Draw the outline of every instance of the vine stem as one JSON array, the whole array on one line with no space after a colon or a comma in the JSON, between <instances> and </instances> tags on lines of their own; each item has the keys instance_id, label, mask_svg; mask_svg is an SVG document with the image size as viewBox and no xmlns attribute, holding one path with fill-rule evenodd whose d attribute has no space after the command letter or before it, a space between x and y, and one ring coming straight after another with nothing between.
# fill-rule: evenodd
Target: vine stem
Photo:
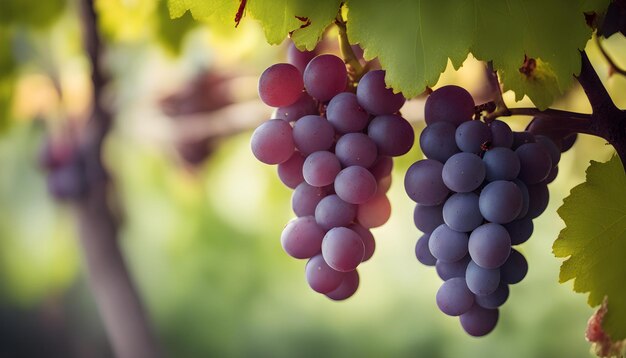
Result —
<instances>
[{"instance_id":1,"label":"vine stem","mask_svg":"<svg viewBox=\"0 0 626 358\"><path fill-rule=\"evenodd\" d=\"M127 266L119 246L119 238L118 221L110 202L115 193L107 171L101 159L102 145L114 118L104 104L102 93L108 79L101 70L100 61L101 42L97 28L97 16L94 9L93 0L82 0L81 3L84 47L92 67L91 74L93 89L92 103L93 107L92 115L86 126L79 150L79 154L85 164L84 173L87 184L87 190L85 196L73 202L79 224L79 235L88 274L87 278L115 355L122 358L143 358L160 357L161 353L144 308L128 271Z\"/></svg>"},{"instance_id":2,"label":"vine stem","mask_svg":"<svg viewBox=\"0 0 626 358\"><path fill-rule=\"evenodd\" d=\"M363 75L368 71L361 64L359 60L356 56L348 40L346 23L342 18L341 14L338 14L335 20L335 23L338 28L339 32L338 40L341 53L345 63L351 68L350 75L352 82L358 82Z\"/></svg>"}]
</instances>

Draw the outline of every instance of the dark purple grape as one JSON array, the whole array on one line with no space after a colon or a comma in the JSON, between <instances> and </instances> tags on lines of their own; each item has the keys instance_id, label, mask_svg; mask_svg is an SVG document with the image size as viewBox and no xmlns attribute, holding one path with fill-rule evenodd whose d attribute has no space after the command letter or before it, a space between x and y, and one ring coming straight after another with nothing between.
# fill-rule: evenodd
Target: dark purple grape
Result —
<instances>
[{"instance_id":1,"label":"dark purple grape","mask_svg":"<svg viewBox=\"0 0 626 358\"><path fill-rule=\"evenodd\" d=\"M443 206L443 218L446 224L453 230L461 232L470 232L482 224L484 219L479 210L479 199L478 195L471 193L457 193L450 196Z\"/></svg>"},{"instance_id":2,"label":"dark purple grape","mask_svg":"<svg viewBox=\"0 0 626 358\"><path fill-rule=\"evenodd\" d=\"M470 261L467 267L465 276L468 287L475 295L487 295L495 291L499 285L500 279L500 269L486 269L479 266L474 261Z\"/></svg>"},{"instance_id":3,"label":"dark purple grape","mask_svg":"<svg viewBox=\"0 0 626 358\"><path fill-rule=\"evenodd\" d=\"M392 89L386 87L385 80L385 71L381 70L375 70L366 73L359 82L356 94L360 105L373 115L381 115L397 113L405 102L404 96L400 93L394 94Z\"/></svg>"},{"instance_id":4,"label":"dark purple grape","mask_svg":"<svg viewBox=\"0 0 626 358\"><path fill-rule=\"evenodd\" d=\"M362 262L364 255L364 243L360 236L354 231L345 227L336 227L329 230L324 237L322 243L322 254L327 264L334 270L342 272L347 272L355 270L358 265Z\"/></svg>"},{"instance_id":5,"label":"dark purple grape","mask_svg":"<svg viewBox=\"0 0 626 358\"><path fill-rule=\"evenodd\" d=\"M554 166L551 170L549 175L548 176L542 183L549 184L553 182L556 178L558 176L559 168L558 166Z\"/></svg>"},{"instance_id":6,"label":"dark purple grape","mask_svg":"<svg viewBox=\"0 0 626 358\"><path fill-rule=\"evenodd\" d=\"M382 226L389 220L391 213L391 205L387 196L383 193L377 193L368 201L362 204L358 205L357 212L357 221L366 228L373 228Z\"/></svg>"},{"instance_id":7,"label":"dark purple grape","mask_svg":"<svg viewBox=\"0 0 626 358\"><path fill-rule=\"evenodd\" d=\"M515 220L521 211L523 204L523 195L520 189L514 182L503 180L497 180L486 185L482 190L479 199L479 204L480 212L485 219L491 222L499 224L504 224Z\"/></svg>"},{"instance_id":8,"label":"dark purple grape","mask_svg":"<svg viewBox=\"0 0 626 358\"><path fill-rule=\"evenodd\" d=\"M306 216L297 218L289 222L284 229L281 235L281 244L286 253L292 257L298 259L310 258L320 252L323 238L326 232L316 223L314 216Z\"/></svg>"},{"instance_id":9,"label":"dark purple grape","mask_svg":"<svg viewBox=\"0 0 626 358\"><path fill-rule=\"evenodd\" d=\"M290 122L295 121L306 115L319 115L318 107L316 101L309 95L305 92L303 92L299 99L294 103L290 105L277 108L273 118L280 119Z\"/></svg>"},{"instance_id":10,"label":"dark purple grape","mask_svg":"<svg viewBox=\"0 0 626 358\"><path fill-rule=\"evenodd\" d=\"M290 41L287 51L287 61L291 64L295 66L303 74L308 63L316 56L316 50L310 51L301 51Z\"/></svg>"},{"instance_id":11,"label":"dark purple grape","mask_svg":"<svg viewBox=\"0 0 626 358\"><path fill-rule=\"evenodd\" d=\"M329 194L326 188L314 187L305 182L303 182L297 186L292 195L292 207L293 211L298 217L307 216L314 216L316 211L316 207L321 200Z\"/></svg>"},{"instance_id":12,"label":"dark purple grape","mask_svg":"<svg viewBox=\"0 0 626 358\"><path fill-rule=\"evenodd\" d=\"M337 175L341 169L341 165L337 157L333 153L326 151L318 151L309 155L304 162L302 168L302 173L305 181L309 184L316 187L321 187L329 185L333 183Z\"/></svg>"},{"instance_id":13,"label":"dark purple grape","mask_svg":"<svg viewBox=\"0 0 626 358\"><path fill-rule=\"evenodd\" d=\"M511 250L511 241L507 230L501 225L493 223L488 223L480 226L473 231L470 235L468 245L468 250L473 262L486 269L495 269L503 265L506 261Z\"/></svg>"},{"instance_id":14,"label":"dark purple grape","mask_svg":"<svg viewBox=\"0 0 626 358\"><path fill-rule=\"evenodd\" d=\"M437 260L432 254L429 249L429 236L431 236L427 234L423 234L418 240L415 247L415 255L418 261L424 265L429 266L434 266Z\"/></svg>"},{"instance_id":15,"label":"dark purple grape","mask_svg":"<svg viewBox=\"0 0 626 358\"><path fill-rule=\"evenodd\" d=\"M513 132L514 140L511 149L515 150L521 146L521 145L529 143L535 143L535 139L533 133L527 131L524 131L520 132Z\"/></svg>"},{"instance_id":16,"label":"dark purple grape","mask_svg":"<svg viewBox=\"0 0 626 358\"><path fill-rule=\"evenodd\" d=\"M472 97L466 90L461 87L453 85L449 85L440 88L432 92L426 101L424 113L425 113L425 120L427 125L442 121L449 122L456 126L464 122L471 120L474 113L474 109L475 105Z\"/></svg>"},{"instance_id":17,"label":"dark purple grape","mask_svg":"<svg viewBox=\"0 0 626 358\"><path fill-rule=\"evenodd\" d=\"M352 223L356 216L356 206L346 202L341 199L336 195L330 195L323 198L319 203L315 209L315 217L318 224L323 228L328 230L335 227L345 227Z\"/></svg>"},{"instance_id":18,"label":"dark purple grape","mask_svg":"<svg viewBox=\"0 0 626 358\"><path fill-rule=\"evenodd\" d=\"M436 122L426 127L422 132L419 139L420 147L426 157L432 159L445 163L450 157L459 151L455 141L455 135L456 127L452 124L448 122Z\"/></svg>"},{"instance_id":19,"label":"dark purple grape","mask_svg":"<svg viewBox=\"0 0 626 358\"><path fill-rule=\"evenodd\" d=\"M432 255L441 261L448 262L453 262L461 259L468 253L468 235L465 233L454 231L446 225L442 224L433 231L429 239L429 248Z\"/></svg>"},{"instance_id":20,"label":"dark purple grape","mask_svg":"<svg viewBox=\"0 0 626 358\"><path fill-rule=\"evenodd\" d=\"M279 164L288 160L293 154L295 149L294 144L294 140L292 136L292 127L285 121L277 119L273 119L263 123L253 133L251 139L251 149L255 157L260 161L267 164Z\"/></svg>"},{"instance_id":21,"label":"dark purple grape","mask_svg":"<svg viewBox=\"0 0 626 358\"><path fill-rule=\"evenodd\" d=\"M519 177L524 182L529 185L536 184L546 179L549 174L552 167L550 156L546 149L540 143L528 143L520 146L515 151L519 158L521 167Z\"/></svg>"},{"instance_id":22,"label":"dark purple grape","mask_svg":"<svg viewBox=\"0 0 626 358\"><path fill-rule=\"evenodd\" d=\"M325 294L329 298L333 300L338 301L344 300L352 296L357 291L359 284L359 274L356 270L349 272L345 273L342 281L338 287L334 290L330 292Z\"/></svg>"},{"instance_id":23,"label":"dark purple grape","mask_svg":"<svg viewBox=\"0 0 626 358\"><path fill-rule=\"evenodd\" d=\"M456 277L445 281L439 289L436 295L436 301L439 308L445 314L452 316L458 316L470 310L474 303L474 295L468 288L464 278L460 277Z\"/></svg>"},{"instance_id":24,"label":"dark purple grape","mask_svg":"<svg viewBox=\"0 0 626 358\"><path fill-rule=\"evenodd\" d=\"M340 137L337 142L335 148L335 154L344 167L353 166L360 166L366 168L370 167L377 160L377 147L375 142L368 136L362 133L349 133Z\"/></svg>"},{"instance_id":25,"label":"dark purple grape","mask_svg":"<svg viewBox=\"0 0 626 358\"><path fill-rule=\"evenodd\" d=\"M382 178L381 179L377 181L377 193L387 193L392 183L392 178L390 174L389 176Z\"/></svg>"},{"instance_id":26,"label":"dark purple grape","mask_svg":"<svg viewBox=\"0 0 626 358\"><path fill-rule=\"evenodd\" d=\"M407 153L411 148L415 139L413 129L409 122L405 119L397 115L381 115L374 118L370 123L368 127L368 135L373 139L377 146L380 155L391 156L399 156Z\"/></svg>"},{"instance_id":27,"label":"dark purple grape","mask_svg":"<svg viewBox=\"0 0 626 358\"><path fill-rule=\"evenodd\" d=\"M485 166L481 158L475 154L461 152L463 153L458 153L449 158L443 166L441 176L447 188L456 192L470 192L478 188L484 180L486 171Z\"/></svg>"},{"instance_id":28,"label":"dark purple grape","mask_svg":"<svg viewBox=\"0 0 626 358\"><path fill-rule=\"evenodd\" d=\"M471 260L468 254L460 260L452 262L437 261L435 266L437 273L441 279L445 281L452 278L456 277L460 277L464 278L467 270L467 266Z\"/></svg>"},{"instance_id":29,"label":"dark purple grape","mask_svg":"<svg viewBox=\"0 0 626 358\"><path fill-rule=\"evenodd\" d=\"M520 219L516 220L504 225L509 233L511 241L511 245L517 245L521 244L525 242L529 239L532 234L534 227L532 220L528 216Z\"/></svg>"},{"instance_id":30,"label":"dark purple grape","mask_svg":"<svg viewBox=\"0 0 626 358\"><path fill-rule=\"evenodd\" d=\"M278 164L277 169L278 175L283 184L291 189L295 189L298 185L304 181L302 171L305 158L300 152L296 151L288 160L282 163Z\"/></svg>"},{"instance_id":31,"label":"dark purple grape","mask_svg":"<svg viewBox=\"0 0 626 358\"><path fill-rule=\"evenodd\" d=\"M471 153L477 154L481 153L487 144L491 142L491 131L487 125L480 121L476 120L474 121L470 121L460 124L456 130L455 135L455 141L457 146L461 151Z\"/></svg>"},{"instance_id":32,"label":"dark purple grape","mask_svg":"<svg viewBox=\"0 0 626 358\"><path fill-rule=\"evenodd\" d=\"M504 283L500 283L499 287L492 293L487 295L475 295L475 303L484 308L491 309L495 309L501 306L505 303L509 296L509 289L508 285Z\"/></svg>"},{"instance_id":33,"label":"dark purple grape","mask_svg":"<svg viewBox=\"0 0 626 358\"><path fill-rule=\"evenodd\" d=\"M491 332L495 327L497 323L499 315L498 309L487 309L476 304L466 313L460 316L460 322L464 330L470 335L476 337L484 336Z\"/></svg>"},{"instance_id":34,"label":"dark purple grape","mask_svg":"<svg viewBox=\"0 0 626 358\"><path fill-rule=\"evenodd\" d=\"M548 153L551 159L552 166L555 167L557 166L560 160L561 156L561 151L553 141L549 138L545 136L541 135L535 135L535 139L537 143L541 144Z\"/></svg>"},{"instance_id":35,"label":"dark purple grape","mask_svg":"<svg viewBox=\"0 0 626 358\"><path fill-rule=\"evenodd\" d=\"M369 167L370 172L373 174L376 179L380 181L382 178L390 177L393 166L393 158L386 156L378 156L374 163Z\"/></svg>"},{"instance_id":36,"label":"dark purple grape","mask_svg":"<svg viewBox=\"0 0 626 358\"><path fill-rule=\"evenodd\" d=\"M512 249L508 259L505 263L500 269L501 278L502 282L509 284L515 284L521 282L526 275L528 271L528 264L526 260L523 255L516 250Z\"/></svg>"},{"instance_id":37,"label":"dark purple grape","mask_svg":"<svg viewBox=\"0 0 626 358\"><path fill-rule=\"evenodd\" d=\"M310 287L315 291L323 294L328 293L338 288L345 276L345 273L334 270L327 264L321 254L317 254L308 261L305 269L306 279Z\"/></svg>"},{"instance_id":38,"label":"dark purple grape","mask_svg":"<svg viewBox=\"0 0 626 358\"><path fill-rule=\"evenodd\" d=\"M340 171L335 178L334 186L336 194L343 200L352 204L361 204L365 203L373 197L376 193L377 187L377 183L373 175L365 168L358 166L350 166Z\"/></svg>"},{"instance_id":39,"label":"dark purple grape","mask_svg":"<svg viewBox=\"0 0 626 358\"><path fill-rule=\"evenodd\" d=\"M577 139L578 135L577 133L573 133L564 137L561 144L561 148L560 149L561 153L565 152L571 149L575 143Z\"/></svg>"},{"instance_id":40,"label":"dark purple grape","mask_svg":"<svg viewBox=\"0 0 626 358\"><path fill-rule=\"evenodd\" d=\"M330 149L334 141L334 130L331 124L323 117L315 115L307 115L297 120L294 125L293 130L293 141L298 150L305 155L308 155L317 151L322 151Z\"/></svg>"},{"instance_id":41,"label":"dark purple grape","mask_svg":"<svg viewBox=\"0 0 626 358\"><path fill-rule=\"evenodd\" d=\"M293 65L285 63L279 63L271 66L263 72L259 79L258 92L261 99L264 103L272 107L288 106L296 102L301 95L304 86L301 72Z\"/></svg>"},{"instance_id":42,"label":"dark purple grape","mask_svg":"<svg viewBox=\"0 0 626 358\"><path fill-rule=\"evenodd\" d=\"M541 183L537 184L528 186L529 200L529 206L528 210L527 217L533 219L541 215L545 210L549 202L549 191L545 183Z\"/></svg>"},{"instance_id":43,"label":"dark purple grape","mask_svg":"<svg viewBox=\"0 0 626 358\"><path fill-rule=\"evenodd\" d=\"M520 169L520 162L516 153L509 148L499 147L495 147L486 152L483 156L483 161L485 165L486 173L485 179L489 181L502 180L513 180L518 176Z\"/></svg>"},{"instance_id":44,"label":"dark purple grape","mask_svg":"<svg viewBox=\"0 0 626 358\"><path fill-rule=\"evenodd\" d=\"M525 217L527 215L529 206L529 197L528 188L526 184L522 181L518 179L513 180L513 182L517 185L521 192L523 201L522 202L522 207L516 219L520 219Z\"/></svg>"},{"instance_id":45,"label":"dark purple grape","mask_svg":"<svg viewBox=\"0 0 626 358\"><path fill-rule=\"evenodd\" d=\"M330 100L326 110L326 116L328 120L333 126L337 132L342 133L360 132L367 126L369 118L369 114L359 105L355 94L348 92L343 92L338 94Z\"/></svg>"},{"instance_id":46,"label":"dark purple grape","mask_svg":"<svg viewBox=\"0 0 626 358\"><path fill-rule=\"evenodd\" d=\"M417 204L415 207L413 216L415 225L420 231L424 233L429 234L440 225L444 224L443 213L443 205L432 206L428 206Z\"/></svg>"},{"instance_id":47,"label":"dark purple grape","mask_svg":"<svg viewBox=\"0 0 626 358\"><path fill-rule=\"evenodd\" d=\"M362 262L368 261L373 255L375 251L376 245L375 240L373 235L369 230L357 223L355 223L348 226L348 228L356 232L361 238L363 242L364 246L364 254Z\"/></svg>"},{"instance_id":48,"label":"dark purple grape","mask_svg":"<svg viewBox=\"0 0 626 358\"><path fill-rule=\"evenodd\" d=\"M498 120L493 120L489 125L491 133L491 147L500 147L511 148L514 140L514 136L512 131L508 124L502 121Z\"/></svg>"},{"instance_id":49,"label":"dark purple grape","mask_svg":"<svg viewBox=\"0 0 626 358\"><path fill-rule=\"evenodd\" d=\"M341 92L345 90L347 83L347 71L343 60L336 56L329 54L324 54L313 58L306 67L303 75L304 81L304 86L310 95L322 102L328 101Z\"/></svg>"},{"instance_id":50,"label":"dark purple grape","mask_svg":"<svg viewBox=\"0 0 626 358\"><path fill-rule=\"evenodd\" d=\"M426 159L413 163L406 172L404 183L406 192L412 200L422 205L431 206L438 205L444 202L449 192L449 190L444 183L442 179L442 171L444 166L440 162L430 159Z\"/></svg>"}]
</instances>

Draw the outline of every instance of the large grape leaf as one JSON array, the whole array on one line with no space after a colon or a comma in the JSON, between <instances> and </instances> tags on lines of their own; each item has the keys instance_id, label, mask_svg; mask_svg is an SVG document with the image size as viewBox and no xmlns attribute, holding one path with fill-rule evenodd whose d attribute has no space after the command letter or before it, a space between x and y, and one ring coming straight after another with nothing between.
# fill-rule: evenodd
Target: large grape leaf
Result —
<instances>
[{"instance_id":1,"label":"large grape leaf","mask_svg":"<svg viewBox=\"0 0 626 358\"><path fill-rule=\"evenodd\" d=\"M246 0L244 4L243 13L259 20L262 24L267 41L271 44L279 44L288 36L292 37L293 41L301 48L313 49L319 41L324 30L334 19L339 11L341 0L318 0L314 1L300 0ZM235 27L235 17L239 10L242 2L234 0L168 0L170 15L175 18L182 16L189 9L194 18L201 20L214 18L224 23L228 23Z\"/></svg>"},{"instance_id":2,"label":"large grape leaf","mask_svg":"<svg viewBox=\"0 0 626 358\"><path fill-rule=\"evenodd\" d=\"M437 1L401 0L390 2L375 0L348 0L348 35L351 41L361 44L365 49L366 58L378 57L386 71L388 84L408 97L419 94L426 86L436 83L449 58L457 68L471 51L479 60L491 61L500 74L506 89L514 90L518 99L527 94L539 108L546 108L553 100L555 96L564 92L580 69L579 49L583 49L593 30L586 25L584 11L601 12L608 4L608 0L599 0L595 2L562 0L482 0L466 1L442 0ZM519 70L524 64L526 58L538 59L536 68L531 73L523 73Z\"/></svg>"},{"instance_id":3,"label":"large grape leaf","mask_svg":"<svg viewBox=\"0 0 626 358\"><path fill-rule=\"evenodd\" d=\"M619 157L615 156L606 163L592 162L587 170L586 182L574 187L558 211L567 226L560 233L553 246L555 256L568 259L561 264L560 281L565 282L574 278L574 291L589 294L588 302L593 307L601 304L605 296L608 298L608 310L603 321L603 327L613 340L621 340L626 338L626 183L626 176Z\"/></svg>"}]
</instances>

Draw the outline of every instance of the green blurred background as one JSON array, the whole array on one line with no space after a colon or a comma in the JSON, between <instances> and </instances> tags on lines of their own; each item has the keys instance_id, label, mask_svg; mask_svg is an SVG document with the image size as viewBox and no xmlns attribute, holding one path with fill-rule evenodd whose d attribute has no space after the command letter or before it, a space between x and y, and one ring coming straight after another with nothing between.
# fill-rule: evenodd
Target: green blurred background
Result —
<instances>
[{"instance_id":1,"label":"green blurred background","mask_svg":"<svg viewBox=\"0 0 626 358\"><path fill-rule=\"evenodd\" d=\"M462 331L457 319L438 312L434 297L440 283L433 269L421 266L412 254L419 233L412 223L412 203L404 194L401 178L409 165L422 157L417 148L395 161L394 182L389 193L394 212L386 226L373 230L378 243L374 258L360 267L361 285L356 295L345 302L334 302L310 290L304 278L304 262L287 257L278 241L284 224L290 219L290 190L281 185L274 168L255 161L248 146L253 124L269 116L272 111L256 101L256 77L267 66L285 59L285 46L268 46L257 23L248 19L237 30L196 23L187 16L175 21L169 19L164 1L136 0L96 1L100 28L107 46L103 64L112 78L106 89L107 105L114 110L116 123L105 145L105 160L113 176L124 216L120 241L132 272L169 357L238 356L298 357L302 356L527 357L591 357L583 332L592 311L583 295L573 293L571 283L558 284L559 261L551 254L551 245L564 225L555 212L571 188L584 180L584 172L590 160L607 161L613 149L600 139L581 136L574 148L562 157L558 179L550 186L551 202L546 212L535 221L535 234L521 248L531 266L527 279L512 288L495 331L482 339L471 338ZM83 125L89 110L89 64L82 51L77 3L70 1L2 0L0 12L0 234L0 353L22 356L105 357L112 354L86 280L72 207L55 201L48 195L44 173L37 166L37 155L44 139ZM486 101L484 66L470 57L459 72L448 68L437 86L453 83L468 88L478 103ZM626 78L610 75L608 66L590 40L589 56L619 107L626 108ZM552 107L589 113L590 108L580 87L575 87ZM409 101L403 112L421 131L424 98ZM626 63L625 39L616 35L604 42L618 63ZM197 133L219 133L224 124L229 130L197 145ZM530 118L516 117L506 121L515 129L522 130ZM185 160L196 151L206 160ZM513 93L505 93L506 103L513 104ZM226 81L216 90L216 78ZM518 106L532 105L526 98Z\"/></svg>"}]
</instances>

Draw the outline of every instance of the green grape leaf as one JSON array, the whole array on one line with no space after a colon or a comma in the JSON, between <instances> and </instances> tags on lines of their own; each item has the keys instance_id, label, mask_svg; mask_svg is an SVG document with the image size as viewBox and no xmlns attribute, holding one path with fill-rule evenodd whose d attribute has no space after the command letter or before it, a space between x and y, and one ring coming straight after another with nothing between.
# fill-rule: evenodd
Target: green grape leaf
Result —
<instances>
[{"instance_id":1,"label":"green grape leaf","mask_svg":"<svg viewBox=\"0 0 626 358\"><path fill-rule=\"evenodd\" d=\"M66 6L66 0L49 0L45 1L33 0L0 0L0 24L4 25L15 24L30 26L36 28L45 28L55 21L63 12Z\"/></svg>"},{"instance_id":2,"label":"green grape leaf","mask_svg":"<svg viewBox=\"0 0 626 358\"><path fill-rule=\"evenodd\" d=\"M455 67L459 67L470 51L478 60L491 61L501 75L505 88L515 91L517 100L526 95L540 108L546 108L556 96L563 93L569 86L580 69L580 59L579 50L583 49L593 30L585 24L584 11L601 12L608 4L608 0L597 1L593 3L581 0L574 2L566 0L545 1L541 0L477 0L470 2L446 0L437 1L401 0L392 3L373 0L348 0L348 38L365 48L365 58L378 57L387 74L386 81L391 87L409 97L419 94L428 86L435 85L449 58ZM527 74L520 72L526 58L532 58L538 63L534 71Z\"/></svg>"},{"instance_id":3,"label":"green grape leaf","mask_svg":"<svg viewBox=\"0 0 626 358\"><path fill-rule=\"evenodd\" d=\"M557 212L567 225L560 233L553 246L553 251L556 257L567 258L562 264L560 274L560 283L573 279L575 292L589 293L588 302L592 307L602 304L604 297L608 297L608 310L603 321L603 327L613 341L626 339L626 206L626 176L619 157L615 156L606 163L592 161L587 170L586 182L574 187Z\"/></svg>"}]
</instances>

